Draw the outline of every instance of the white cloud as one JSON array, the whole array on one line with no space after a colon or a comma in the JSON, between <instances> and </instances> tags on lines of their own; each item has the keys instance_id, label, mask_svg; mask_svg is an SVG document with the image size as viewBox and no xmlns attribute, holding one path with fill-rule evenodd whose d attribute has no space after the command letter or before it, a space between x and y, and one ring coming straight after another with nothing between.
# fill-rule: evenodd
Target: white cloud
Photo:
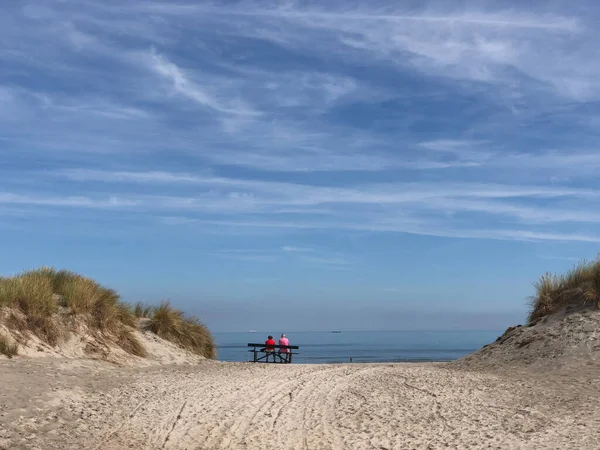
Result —
<instances>
[{"instance_id":1,"label":"white cloud","mask_svg":"<svg viewBox=\"0 0 600 450\"><path fill-rule=\"evenodd\" d=\"M305 46L316 52L319 48L312 45L310 33L315 33L314 39L324 40L322 33L329 33L329 44L322 50L335 53L350 48L366 52L359 57L370 59L374 56L400 64L418 68L428 74L487 82L506 82L511 78L510 71L515 69L528 77L550 85L562 95L579 99L598 95L600 85L595 78L598 66L590 57L594 47L586 38L595 29L586 27L580 18L570 14L522 8L518 10L466 10L451 12L445 7L436 12L433 5L426 9L408 13L397 7L385 4L370 4L368 8L329 5L318 8L292 5L264 7L261 3L246 2L242 8L231 8L157 3L135 7L143 10L168 16L176 15L221 24L236 24L238 33L269 40L291 47ZM570 64L553 64L557 58Z\"/></svg>"},{"instance_id":2,"label":"white cloud","mask_svg":"<svg viewBox=\"0 0 600 450\"><path fill-rule=\"evenodd\" d=\"M214 93L208 91L195 82L189 79L182 69L162 55L152 52L147 58L150 66L155 72L171 82L174 90L180 94L196 102L217 112L221 113L237 115L255 115L259 113L241 102L230 97L223 101L218 100L218 92ZM216 89L213 85L212 90Z\"/></svg>"},{"instance_id":3,"label":"white cloud","mask_svg":"<svg viewBox=\"0 0 600 450\"><path fill-rule=\"evenodd\" d=\"M30 38L21 39L26 32L4 22L21 61L29 65L44 63L60 73L84 74L106 93L134 100L133 104L84 99L77 95L63 100L64 124L53 123L52 134L45 132L51 114L43 121L27 125L28 132L18 137L21 142L41 147L82 152L88 150L121 152L124 148L142 152L178 151L193 154L211 164L241 166L266 171L334 171L431 170L487 167L491 155L480 148L470 151L464 145L445 150L456 158L452 159L433 155L416 159L408 158L402 147L418 146L417 142L382 139L378 133L306 120L306 113L314 117L346 100L368 104L371 97L383 101L401 96L396 90L334 69L342 62L404 73L418 70L438 80L445 78L483 81L499 88L498 101L512 103L512 98L533 100L529 104L539 104L546 85L553 86L556 94L581 100L594 99L599 91L598 65L592 57L595 31L574 13L524 8L520 10L472 10L430 7L412 11L384 3L366 6L333 4L309 7L296 4L266 6L251 1L232 7L159 2L127 5L112 8L94 0L81 9L73 2L58 2L53 9L30 7L25 12L37 27L29 29L46 45L33 56ZM223 35L230 39L254 37L261 43L275 41L286 50L333 61L333 70L301 70L256 63L247 54L222 55ZM90 48L119 67L118 76L70 61L67 66L57 66L59 48L49 48L58 31L78 48ZM196 113L180 101L182 97L206 110L195 131L165 128L165 117L157 117L134 101L161 102L161 115ZM99 131L98 118L145 120L129 131L115 128L100 139L72 139L78 131ZM195 33L193 56L183 56L175 50L184 33ZM453 141L445 138L421 144L434 150ZM521 76L541 82L539 89L528 89ZM137 36L136 45L118 37ZM53 143L57 136L64 136L60 146ZM36 110L21 104L13 107ZM569 63L556 65L556 58ZM212 32L212 41L203 34Z\"/></svg>"},{"instance_id":4,"label":"white cloud","mask_svg":"<svg viewBox=\"0 0 600 450\"><path fill-rule=\"evenodd\" d=\"M496 166L518 170L524 168L536 170L555 170L559 172L568 172L580 174L584 174L591 170L597 170L600 166L600 152L587 150L579 151L575 149L571 151L548 151L539 153L514 153L498 157L494 164Z\"/></svg>"},{"instance_id":5,"label":"white cloud","mask_svg":"<svg viewBox=\"0 0 600 450\"><path fill-rule=\"evenodd\" d=\"M239 261L243 262L272 263L276 262L278 260L276 255L263 252L250 250L251 251L243 250L223 250L221 251L215 251L210 253L210 254L219 258Z\"/></svg>"},{"instance_id":6,"label":"white cloud","mask_svg":"<svg viewBox=\"0 0 600 450\"><path fill-rule=\"evenodd\" d=\"M162 194L132 192L101 196L92 191L85 197L52 197L5 193L0 196L0 203L19 205L41 205L49 207L110 209L119 208L130 214L164 215L163 223L172 225L203 226L207 225L246 228L326 230L348 230L382 232L397 232L428 235L485 239L581 241L595 242L598 238L591 232L571 232L570 224L578 224L572 229L593 229L600 221L600 215L594 212L600 204L600 192L596 190L558 186L512 185L469 183L366 183L335 187L272 181L220 177L213 174L202 175L162 172L109 172L85 170L71 170L51 174L79 182L97 181L138 185L149 186ZM306 262L343 264L343 258L318 255L310 248L287 245L280 248L280 252L302 256ZM195 185L195 195L175 195L172 191L188 185ZM477 223L490 223L487 229L477 229ZM207 219L206 213L216 217ZM499 222L504 228L495 228Z\"/></svg>"},{"instance_id":7,"label":"white cloud","mask_svg":"<svg viewBox=\"0 0 600 450\"><path fill-rule=\"evenodd\" d=\"M1 41L9 43L0 53L8 61L4 85L0 85L2 162L7 161L0 204L17 206L27 212L37 209L113 209L146 217L161 217L164 224L194 227L206 225L301 230L356 230L491 239L595 241L600 195L594 176L600 167L600 153L596 150L593 112L600 93L600 64L595 56L598 32L591 17L552 5L521 5L508 11L486 8L456 10L440 2L415 10L389 3L307 5L294 2L268 5L247 1L230 6L163 2L109 5L93 0L87 3L51 2L52 7L14 8L0 19ZM277 248L277 256L313 258L315 264L344 265L345 256L316 254L291 245ZM40 170L28 171L34 160Z\"/></svg>"},{"instance_id":8,"label":"white cloud","mask_svg":"<svg viewBox=\"0 0 600 450\"><path fill-rule=\"evenodd\" d=\"M436 199L444 201L451 198L466 199L561 198L575 198L600 200L600 191L592 189L557 186L549 186L471 183L361 183L348 186L321 186L286 182L220 177L212 175L196 175L184 173L162 172L115 172L81 169L70 169L46 174L51 176L62 177L76 181L94 181L172 184L194 184L206 186L217 196L216 188L225 189L221 194L226 195L250 194L254 200L278 204L311 206L330 203L361 203L385 204L436 201ZM465 209L476 208L476 203L465 203Z\"/></svg>"},{"instance_id":9,"label":"white cloud","mask_svg":"<svg viewBox=\"0 0 600 450\"><path fill-rule=\"evenodd\" d=\"M285 246L280 249L285 255L288 261L292 261L307 266L331 269L348 268L351 263L347 257L338 253L321 250L288 246ZM227 249L217 250L210 253L215 256L222 258L240 261L255 262L273 262L282 261L282 256L280 251L269 249Z\"/></svg>"},{"instance_id":10,"label":"white cloud","mask_svg":"<svg viewBox=\"0 0 600 450\"><path fill-rule=\"evenodd\" d=\"M417 225L410 223L402 223L398 221L390 224L382 223L356 222L345 221L333 222L322 221L318 222L296 222L276 221L267 219L263 220L209 220L200 219L194 220L194 224L224 227L232 227L232 234L236 234L235 230L254 228L258 230L262 229L279 230L327 230L372 232L403 233L418 235L452 238L471 239L501 240L540 242L548 241L567 242L581 242L600 243L600 236L595 234L589 234L534 231L521 229L480 229L476 228L458 229L449 226L443 227L436 223L428 223L424 221Z\"/></svg>"},{"instance_id":11,"label":"white cloud","mask_svg":"<svg viewBox=\"0 0 600 450\"><path fill-rule=\"evenodd\" d=\"M509 85L512 78L511 70L553 87L558 94L577 99L600 95L600 84L594 77L599 65L589 59L592 44L584 39L590 30L585 28L578 19L567 15L545 14L532 11L468 11L460 13L437 13L432 10L425 10L415 14L407 15L391 12L384 14L347 10L333 12L297 10L291 11L267 11L266 15L275 15L305 28L323 30L340 36L340 42L346 46L375 55L382 59L416 68L429 75ZM568 60L571 64L553 64L557 57ZM580 44L576 51L572 45L574 40Z\"/></svg>"},{"instance_id":12,"label":"white cloud","mask_svg":"<svg viewBox=\"0 0 600 450\"><path fill-rule=\"evenodd\" d=\"M310 248L302 247L288 246L284 246L280 249L285 252L301 253L314 252L314 249Z\"/></svg>"},{"instance_id":13,"label":"white cloud","mask_svg":"<svg viewBox=\"0 0 600 450\"><path fill-rule=\"evenodd\" d=\"M561 260L565 261L578 262L582 260L581 258L567 256L549 255L538 255L538 257L542 259L555 260Z\"/></svg>"},{"instance_id":14,"label":"white cloud","mask_svg":"<svg viewBox=\"0 0 600 450\"><path fill-rule=\"evenodd\" d=\"M106 197L99 199L93 199L89 197L76 196L58 197L37 196L23 195L5 192L0 192L0 204L38 205L41 206L60 207L107 208L130 207L139 205L139 201L114 196Z\"/></svg>"},{"instance_id":15,"label":"white cloud","mask_svg":"<svg viewBox=\"0 0 600 450\"><path fill-rule=\"evenodd\" d=\"M338 266L348 266L350 263L345 257L341 256L310 256L302 255L301 260L308 263L312 263L321 265Z\"/></svg>"}]
</instances>

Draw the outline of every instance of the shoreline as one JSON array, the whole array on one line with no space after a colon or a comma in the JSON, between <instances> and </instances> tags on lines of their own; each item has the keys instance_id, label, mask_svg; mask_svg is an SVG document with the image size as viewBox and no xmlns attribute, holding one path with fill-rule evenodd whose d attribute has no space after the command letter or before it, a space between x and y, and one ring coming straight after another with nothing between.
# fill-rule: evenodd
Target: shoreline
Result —
<instances>
[{"instance_id":1,"label":"shoreline","mask_svg":"<svg viewBox=\"0 0 600 450\"><path fill-rule=\"evenodd\" d=\"M294 366L298 365L302 366L323 365L375 365L379 364L383 365L398 364L417 364L448 363L453 363L463 358L458 359L438 360L405 360L383 361L346 361L342 362L334 361L326 362L328 361L320 362L298 362L294 361L291 365ZM213 361L221 363L244 364L248 363L260 365L290 366L288 364L266 363L259 362L255 363L252 361L227 361L217 359Z\"/></svg>"},{"instance_id":2,"label":"shoreline","mask_svg":"<svg viewBox=\"0 0 600 450\"><path fill-rule=\"evenodd\" d=\"M445 332L437 331L421 332L393 331L381 332L348 332L339 334L323 332L298 332L288 335L293 343L300 346L299 354L294 356L294 363L339 363L350 362L351 357L353 363L380 362L444 362L457 360L480 349L485 345L497 339L503 332L491 331L458 332ZM223 361L246 361L252 358L252 354L248 357L246 342L254 341L258 337L252 337L240 332L214 333L218 358Z\"/></svg>"}]
</instances>

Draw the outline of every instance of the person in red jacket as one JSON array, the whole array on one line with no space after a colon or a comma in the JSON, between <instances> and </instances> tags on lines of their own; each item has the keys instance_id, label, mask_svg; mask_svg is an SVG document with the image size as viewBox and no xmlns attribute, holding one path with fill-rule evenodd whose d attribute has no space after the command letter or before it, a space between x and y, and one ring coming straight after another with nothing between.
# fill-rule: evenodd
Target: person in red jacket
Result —
<instances>
[{"instance_id":1,"label":"person in red jacket","mask_svg":"<svg viewBox=\"0 0 600 450\"><path fill-rule=\"evenodd\" d=\"M273 338L273 336L269 335L267 340L265 341L265 345L266 359L268 362L269 355L273 353L273 358L275 363L275 357L274 353L276 344Z\"/></svg>"}]
</instances>

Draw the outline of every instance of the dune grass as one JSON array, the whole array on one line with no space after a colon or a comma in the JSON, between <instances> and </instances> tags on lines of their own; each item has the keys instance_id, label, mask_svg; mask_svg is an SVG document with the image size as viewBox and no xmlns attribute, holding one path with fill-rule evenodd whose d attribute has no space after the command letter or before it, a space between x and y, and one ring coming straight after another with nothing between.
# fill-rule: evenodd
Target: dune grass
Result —
<instances>
[{"instance_id":1,"label":"dune grass","mask_svg":"<svg viewBox=\"0 0 600 450\"><path fill-rule=\"evenodd\" d=\"M600 256L593 261L584 261L578 264L565 274L561 275L546 273L534 285L536 293L531 299L531 307L528 319L529 324L533 324L548 315L555 313L568 306L591 306L600 307Z\"/></svg>"},{"instance_id":2,"label":"dune grass","mask_svg":"<svg viewBox=\"0 0 600 450\"><path fill-rule=\"evenodd\" d=\"M215 346L211 335L207 328L195 317L185 317L183 313L171 307L168 301L156 307L139 303L133 306L121 301L117 292L102 286L93 280L70 271L44 267L10 277L0 277L0 307L6 307L21 314L10 313L6 323L12 328L24 334L31 332L47 343L55 345L61 340L61 331L57 324L56 316L66 314L84 318L87 325L92 332L98 332L109 338L128 353L142 357L146 356L146 350L133 332L139 327L139 318L150 318L149 329L161 337L195 353L210 358L215 358Z\"/></svg>"},{"instance_id":3,"label":"dune grass","mask_svg":"<svg viewBox=\"0 0 600 450\"><path fill-rule=\"evenodd\" d=\"M150 319L149 329L159 336L197 354L210 358L216 358L216 351L212 336L206 326L202 324L198 318L194 317L185 317L182 312L171 307L169 302L165 301L153 309Z\"/></svg>"},{"instance_id":4,"label":"dune grass","mask_svg":"<svg viewBox=\"0 0 600 450\"><path fill-rule=\"evenodd\" d=\"M0 354L7 356L9 359L18 354L18 345L15 343L10 343L6 337L0 335Z\"/></svg>"},{"instance_id":5,"label":"dune grass","mask_svg":"<svg viewBox=\"0 0 600 450\"><path fill-rule=\"evenodd\" d=\"M9 316L10 323L21 332L31 331L46 342L55 345L60 338L60 332L51 319L52 315L57 312L58 306L53 299L53 287L51 278L45 273L45 269L22 273L23 274L14 277L0 278L0 306L17 309L23 313L24 318L20 318L14 315Z\"/></svg>"},{"instance_id":6,"label":"dune grass","mask_svg":"<svg viewBox=\"0 0 600 450\"><path fill-rule=\"evenodd\" d=\"M146 356L144 348L129 328L137 328L137 320L128 305L121 302L117 293L102 286L93 280L66 270L57 270L50 268L42 268L11 277L0 278L0 306L11 308L22 312L25 319L20 319L16 314L9 317L12 326L22 332L30 331L46 342L56 346L61 337L56 317L60 307L65 308L68 313L84 318L91 331L100 332L115 338L118 344L126 351L137 356Z\"/></svg>"},{"instance_id":7,"label":"dune grass","mask_svg":"<svg viewBox=\"0 0 600 450\"><path fill-rule=\"evenodd\" d=\"M150 305L147 305L141 302L139 302L134 305L133 310L135 317L140 318L149 318L153 315L154 307Z\"/></svg>"}]
</instances>

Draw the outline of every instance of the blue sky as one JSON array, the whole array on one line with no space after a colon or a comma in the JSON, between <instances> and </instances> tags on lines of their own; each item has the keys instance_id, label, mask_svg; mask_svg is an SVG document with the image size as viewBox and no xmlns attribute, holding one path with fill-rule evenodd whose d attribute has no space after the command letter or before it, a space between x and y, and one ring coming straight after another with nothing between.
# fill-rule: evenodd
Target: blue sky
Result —
<instances>
[{"instance_id":1,"label":"blue sky","mask_svg":"<svg viewBox=\"0 0 600 450\"><path fill-rule=\"evenodd\" d=\"M76 270L118 290L126 300L155 302L169 297L175 305L200 316L213 330L267 329L275 319L279 329L499 329L524 319L532 282L545 271L563 271L580 259L593 257L599 249L600 197L598 136L600 128L599 8L595 2L284 2L50 1L42 2L7 2L0 17L0 246L0 273L9 274L45 265Z\"/></svg>"}]
</instances>

